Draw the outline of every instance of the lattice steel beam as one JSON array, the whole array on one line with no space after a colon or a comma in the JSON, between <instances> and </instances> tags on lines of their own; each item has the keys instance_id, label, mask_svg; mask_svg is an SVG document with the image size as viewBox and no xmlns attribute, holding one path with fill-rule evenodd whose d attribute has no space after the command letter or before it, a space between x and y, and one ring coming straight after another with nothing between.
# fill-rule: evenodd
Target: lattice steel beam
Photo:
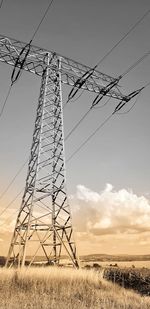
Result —
<instances>
[{"instance_id":1,"label":"lattice steel beam","mask_svg":"<svg viewBox=\"0 0 150 309\"><path fill-rule=\"evenodd\" d=\"M24 266L28 261L30 265L34 263L37 255L44 257L48 263L60 264L62 261L62 255L67 255L70 259L72 264L78 268L78 262L75 243L73 237L71 218L66 189L64 150L63 122L62 113L61 78L60 70L61 64L59 57L55 55L52 61L53 66L56 66L59 70L53 70L48 66L43 72L39 99L38 104L32 144L25 189L10 247L7 260L6 266L13 265ZM48 53L44 63L49 64L52 55Z\"/></svg>"},{"instance_id":2,"label":"lattice steel beam","mask_svg":"<svg viewBox=\"0 0 150 309\"><path fill-rule=\"evenodd\" d=\"M0 61L4 62L13 66L20 68L20 64L23 63L23 69L41 77L41 85L36 117L32 143L25 189L11 242L6 265L13 265L24 266L29 256L29 265L35 262L37 255L43 255L48 263L60 264L63 255L67 255L72 263L75 267L79 266L76 252L76 248L73 236L73 231L66 187L63 123L62 100L62 94L61 87L62 83L73 86L78 79L91 68L51 51L50 51L31 45L25 60L25 52L20 53L27 44L1 35L0 36ZM81 88L98 94L101 90L117 79L96 70L86 81ZM107 93L107 96L120 100L126 98L120 91L117 85ZM16 64L19 55L19 62Z\"/></svg>"},{"instance_id":3,"label":"lattice steel beam","mask_svg":"<svg viewBox=\"0 0 150 309\"><path fill-rule=\"evenodd\" d=\"M61 68L58 68L50 62L49 66L55 71L57 69L61 75L61 82L68 85L73 86L77 80L79 78L86 72L91 68L78 62L63 56L53 51L49 51L39 47L32 45L31 44L31 48L24 65L23 69L37 75L42 76L43 72L47 65L45 60L48 52L51 59L56 55L61 62ZM19 54L22 49L27 43L21 42L21 41L6 37L7 36L0 35L0 61L4 62L13 66L14 65ZM99 93L102 88L106 86L116 78L114 78L97 70L95 70L93 74L86 82L81 88L92 92ZM107 96L120 100L122 100L125 96L120 91L118 86L115 86L113 90L110 90Z\"/></svg>"}]
</instances>

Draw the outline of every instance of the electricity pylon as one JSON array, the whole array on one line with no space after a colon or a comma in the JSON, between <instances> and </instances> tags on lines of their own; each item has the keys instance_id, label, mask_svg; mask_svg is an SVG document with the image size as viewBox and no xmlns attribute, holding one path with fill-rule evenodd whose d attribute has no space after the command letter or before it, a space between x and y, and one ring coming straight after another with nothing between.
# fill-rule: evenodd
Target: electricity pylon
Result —
<instances>
[{"instance_id":1,"label":"electricity pylon","mask_svg":"<svg viewBox=\"0 0 150 309\"><path fill-rule=\"evenodd\" d=\"M75 243L73 236L73 231L71 217L66 188L64 145L63 118L61 83L72 85L90 68L77 62L53 52L31 45L30 50L23 64L23 69L41 77L41 85L32 143L25 188L20 209L18 215L7 258L6 266L13 265L24 266L28 260L29 266L36 261L37 256L44 256L48 263L59 264L62 258L67 255L70 259L73 266L79 267ZM21 59L17 60L20 53L26 44L16 40L2 36L0 36L0 60L13 66L20 68ZM86 81L81 88L98 94L106 86L115 80L113 77L102 73L96 70ZM116 86L107 93L107 96L120 100L125 97ZM24 58L24 52L20 57Z\"/></svg>"}]
</instances>

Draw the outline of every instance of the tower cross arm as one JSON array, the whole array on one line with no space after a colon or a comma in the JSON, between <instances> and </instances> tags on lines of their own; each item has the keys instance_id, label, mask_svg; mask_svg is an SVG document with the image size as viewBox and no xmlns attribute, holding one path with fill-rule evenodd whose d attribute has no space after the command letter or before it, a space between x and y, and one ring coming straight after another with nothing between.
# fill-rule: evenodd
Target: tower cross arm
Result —
<instances>
[{"instance_id":1,"label":"tower cross arm","mask_svg":"<svg viewBox=\"0 0 150 309\"><path fill-rule=\"evenodd\" d=\"M79 79L91 68L78 62L63 56L53 51L51 51L35 46L31 44L29 52L24 62L23 68L24 70L42 77L43 71L47 66L47 62L46 59L48 54L51 59L53 59L53 57L57 57L61 63L61 66L57 67L52 64L51 60L49 65L51 69L55 71L58 70L61 74L61 82L68 85L73 86L77 81ZM21 63L17 59L21 60L24 56L24 52L20 57L20 53L27 44L18 40L7 37L3 35L0 35L0 61L19 68ZM112 77L97 70L95 70L92 74L80 88L89 91L94 92L98 94L102 89L115 80L116 79ZM121 100L125 97L121 92L117 84L113 89L111 89L107 95L108 96L116 99Z\"/></svg>"}]
</instances>

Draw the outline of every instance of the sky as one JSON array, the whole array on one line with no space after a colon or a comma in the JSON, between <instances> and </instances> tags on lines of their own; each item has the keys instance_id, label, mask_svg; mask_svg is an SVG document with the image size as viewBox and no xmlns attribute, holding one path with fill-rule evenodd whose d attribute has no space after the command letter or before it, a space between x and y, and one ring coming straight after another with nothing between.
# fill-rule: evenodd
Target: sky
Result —
<instances>
[{"instance_id":1,"label":"sky","mask_svg":"<svg viewBox=\"0 0 150 309\"><path fill-rule=\"evenodd\" d=\"M150 171L149 158L150 149L149 136L150 124L149 119L150 109L149 98L150 88L147 87L142 93L135 106L130 113L123 115L117 115L109 122L91 140L67 165L67 185L73 217L73 222L77 244L81 254L94 253L129 253L143 254L150 253L150 206L149 201L150 197L149 180ZM62 0L54 0L52 7L41 26L34 40L34 44L59 53L89 66L94 66L149 8L149 0L104 0ZM40 78L24 71L20 78L13 88L5 109L3 116L0 120L0 192L3 192L20 167L29 156L40 85ZM49 3L48 0L41 1L37 0L4 0L0 13L0 33L25 42L29 41L43 14ZM143 21L101 64L98 69L103 72L115 77L122 73L140 57L150 49L149 39L150 13ZM115 103L111 100L107 107L93 110L65 144L66 159L97 127L114 109ZM150 81L150 56L146 59L120 81L121 91L125 94L132 92ZM84 92L82 96L64 110L64 124L65 136L69 132L87 110L95 96L91 93ZM16 202L6 211L0 219L0 238L1 256L7 250L14 225L17 211L21 202L21 194ZM0 211L18 194L24 186L27 170L26 166L13 185L0 201ZM2 106L9 87L12 67L0 62L0 106ZM69 87L63 87L63 102L65 102Z\"/></svg>"}]
</instances>

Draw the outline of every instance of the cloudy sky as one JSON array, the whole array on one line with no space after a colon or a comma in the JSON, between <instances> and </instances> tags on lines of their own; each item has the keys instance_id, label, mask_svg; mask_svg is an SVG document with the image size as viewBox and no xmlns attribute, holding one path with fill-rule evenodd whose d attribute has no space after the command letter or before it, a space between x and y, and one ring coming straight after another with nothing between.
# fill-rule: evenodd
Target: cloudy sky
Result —
<instances>
[{"instance_id":1,"label":"cloudy sky","mask_svg":"<svg viewBox=\"0 0 150 309\"><path fill-rule=\"evenodd\" d=\"M141 95L134 109L126 115L115 116L67 165L67 184L73 216L73 221L79 250L82 254L94 252L101 253L150 253L150 248L150 207L149 200L150 196L149 181L150 170L149 159L150 147L149 138L150 124L149 120L150 108L149 98L150 88L147 88ZM149 0L104 0L54 0L53 5L35 38L34 44L59 53L85 64L92 66L107 53L110 49L149 8ZM3 116L0 120L0 192L3 192L17 171L29 155L35 118L35 112L39 93L40 79L36 76L24 72L19 80L12 90ZM24 41L29 41L49 2L48 0L12 0L5 0L0 11L0 33ZM150 50L149 36L150 18L150 13L143 21L99 66L99 70L115 77L123 72L146 52ZM66 159L81 144L112 111L115 103L111 101L105 108L93 110L91 112L82 124L66 142ZM150 80L150 56L126 76L120 83L122 92L126 94L142 86ZM78 100L67 107L64 112L65 136L69 132L87 110L95 96L85 92ZM0 246L3 253L8 245L21 199L21 194L16 202L0 217ZM1 211L17 194L24 186L27 168L26 167L0 202ZM9 87L12 68L6 64L0 63L0 105L2 105ZM63 87L63 101L71 88Z\"/></svg>"}]
</instances>

